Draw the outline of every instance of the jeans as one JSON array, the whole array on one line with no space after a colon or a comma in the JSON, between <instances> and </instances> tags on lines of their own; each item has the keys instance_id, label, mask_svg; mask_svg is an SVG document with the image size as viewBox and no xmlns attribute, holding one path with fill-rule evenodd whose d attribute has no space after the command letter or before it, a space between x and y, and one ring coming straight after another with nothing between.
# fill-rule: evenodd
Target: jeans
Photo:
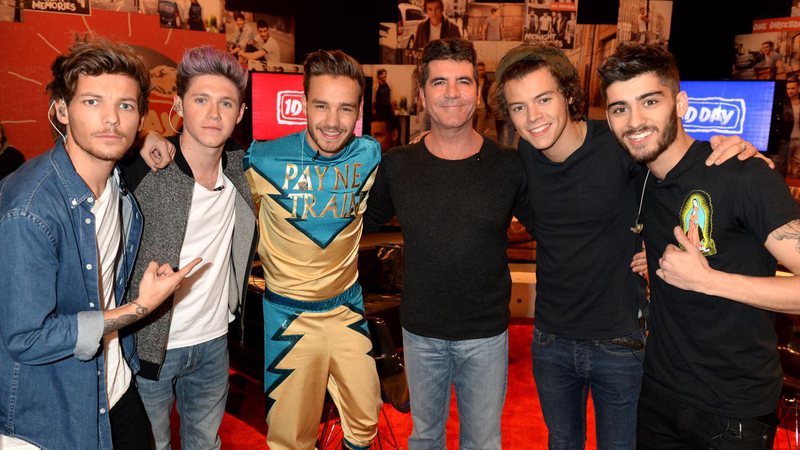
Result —
<instances>
[{"instance_id":1,"label":"jeans","mask_svg":"<svg viewBox=\"0 0 800 450\"><path fill-rule=\"evenodd\" d=\"M644 348L636 349L604 341L566 339L534 329L532 348L534 378L544 417L549 432L548 449L584 449L586 437L586 403L590 391L594 403L596 422L597 448L601 450L612 449L635 449L637 404L643 371ZM644 342L643 332L638 331L626 337L633 339L626 342Z\"/></svg>"},{"instance_id":2,"label":"jeans","mask_svg":"<svg viewBox=\"0 0 800 450\"><path fill-rule=\"evenodd\" d=\"M489 338L462 340L445 340L420 336L403 329L404 355L410 394L413 428L408 443L409 450L426 449L445 449L445 426L449 415L451 386L454 384L460 424L460 449L465 450L479 449L484 450L501 449L501 417L506 392L508 369L508 331Z\"/></svg>"},{"instance_id":3,"label":"jeans","mask_svg":"<svg viewBox=\"0 0 800 450\"><path fill-rule=\"evenodd\" d=\"M777 426L779 421L775 413L756 418L728 418L698 409L664 393L659 392L644 382L639 402L638 448L663 450L696 448L726 450L767 450L772 449Z\"/></svg>"},{"instance_id":4,"label":"jeans","mask_svg":"<svg viewBox=\"0 0 800 450\"><path fill-rule=\"evenodd\" d=\"M197 345L167 350L158 381L137 377L138 388L150 421L157 450L170 449L170 414L173 402L177 395L177 408L180 418L181 449L219 449L221 445L218 430L224 414L228 391L229 363L227 343L227 336L225 335Z\"/></svg>"}]
</instances>

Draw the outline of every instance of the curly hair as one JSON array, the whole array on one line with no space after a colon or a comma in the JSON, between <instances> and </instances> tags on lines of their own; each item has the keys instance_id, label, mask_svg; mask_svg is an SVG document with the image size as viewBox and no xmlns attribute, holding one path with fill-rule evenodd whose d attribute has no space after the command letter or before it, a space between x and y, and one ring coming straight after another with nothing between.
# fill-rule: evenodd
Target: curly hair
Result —
<instances>
[{"instance_id":1,"label":"curly hair","mask_svg":"<svg viewBox=\"0 0 800 450\"><path fill-rule=\"evenodd\" d=\"M542 68L547 68L557 83L559 91L564 97L571 100L568 105L568 110L571 120L575 121L584 120L585 98L577 70L562 51L558 48L550 45L523 44L510 50L499 62L495 73L497 85L490 100L491 106L497 119L506 121L509 117L508 104L504 94L504 84L510 80L519 80L531 73Z\"/></svg>"}]
</instances>

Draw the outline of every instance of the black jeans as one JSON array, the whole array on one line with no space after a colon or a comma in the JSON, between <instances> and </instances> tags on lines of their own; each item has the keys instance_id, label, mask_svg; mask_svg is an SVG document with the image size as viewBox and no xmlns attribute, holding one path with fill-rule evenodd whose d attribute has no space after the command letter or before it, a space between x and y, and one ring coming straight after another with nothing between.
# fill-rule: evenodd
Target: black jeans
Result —
<instances>
[{"instance_id":1,"label":"black jeans","mask_svg":"<svg viewBox=\"0 0 800 450\"><path fill-rule=\"evenodd\" d=\"M151 430L144 406L132 380L129 388L111 409L109 416L114 450L146 450L150 448L150 442Z\"/></svg>"},{"instance_id":2,"label":"black jeans","mask_svg":"<svg viewBox=\"0 0 800 450\"><path fill-rule=\"evenodd\" d=\"M665 394L658 392L644 381L639 399L638 409L637 448L665 450L674 449L702 449L739 450L772 449L777 426L779 421L774 413L754 418L729 418L713 414L693 407Z\"/></svg>"}]
</instances>

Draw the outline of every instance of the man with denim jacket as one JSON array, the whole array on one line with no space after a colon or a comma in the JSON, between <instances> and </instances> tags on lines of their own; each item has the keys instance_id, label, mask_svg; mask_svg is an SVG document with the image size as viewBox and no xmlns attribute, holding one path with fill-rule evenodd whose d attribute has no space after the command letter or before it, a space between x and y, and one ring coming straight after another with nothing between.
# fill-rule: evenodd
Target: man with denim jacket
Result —
<instances>
[{"instance_id":1,"label":"man with denim jacket","mask_svg":"<svg viewBox=\"0 0 800 450\"><path fill-rule=\"evenodd\" d=\"M151 261L142 279L139 297L125 304L121 302L137 250L142 223L137 204L121 183L114 164L128 150L144 117L150 77L142 61L130 47L101 40L76 42L69 54L57 57L52 67L54 79L48 86L61 138L52 150L28 162L0 184L0 250L4 263L0 277L0 448L97 449L147 449L147 419L131 378L139 368L130 336L123 328L147 315L176 289L187 272L200 261L195 259L179 272Z\"/></svg>"}]
</instances>

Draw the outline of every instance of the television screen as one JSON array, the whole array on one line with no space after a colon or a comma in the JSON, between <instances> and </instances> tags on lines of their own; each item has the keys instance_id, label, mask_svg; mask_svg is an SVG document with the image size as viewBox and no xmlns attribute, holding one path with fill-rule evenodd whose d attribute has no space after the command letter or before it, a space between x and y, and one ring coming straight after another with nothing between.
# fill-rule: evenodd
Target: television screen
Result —
<instances>
[{"instance_id":1,"label":"television screen","mask_svg":"<svg viewBox=\"0 0 800 450\"><path fill-rule=\"evenodd\" d=\"M768 149L775 85L775 81L681 81L681 89L687 92L689 99L688 109L683 119L683 125L688 134L699 140L708 140L715 135L739 135L743 139L750 142L762 152Z\"/></svg>"},{"instance_id":2,"label":"television screen","mask_svg":"<svg viewBox=\"0 0 800 450\"><path fill-rule=\"evenodd\" d=\"M306 116L302 108L303 92L303 74L281 73L251 72L252 130L253 138L257 140L271 140L306 129ZM355 134L362 135L362 117L360 116L356 125Z\"/></svg>"}]
</instances>

